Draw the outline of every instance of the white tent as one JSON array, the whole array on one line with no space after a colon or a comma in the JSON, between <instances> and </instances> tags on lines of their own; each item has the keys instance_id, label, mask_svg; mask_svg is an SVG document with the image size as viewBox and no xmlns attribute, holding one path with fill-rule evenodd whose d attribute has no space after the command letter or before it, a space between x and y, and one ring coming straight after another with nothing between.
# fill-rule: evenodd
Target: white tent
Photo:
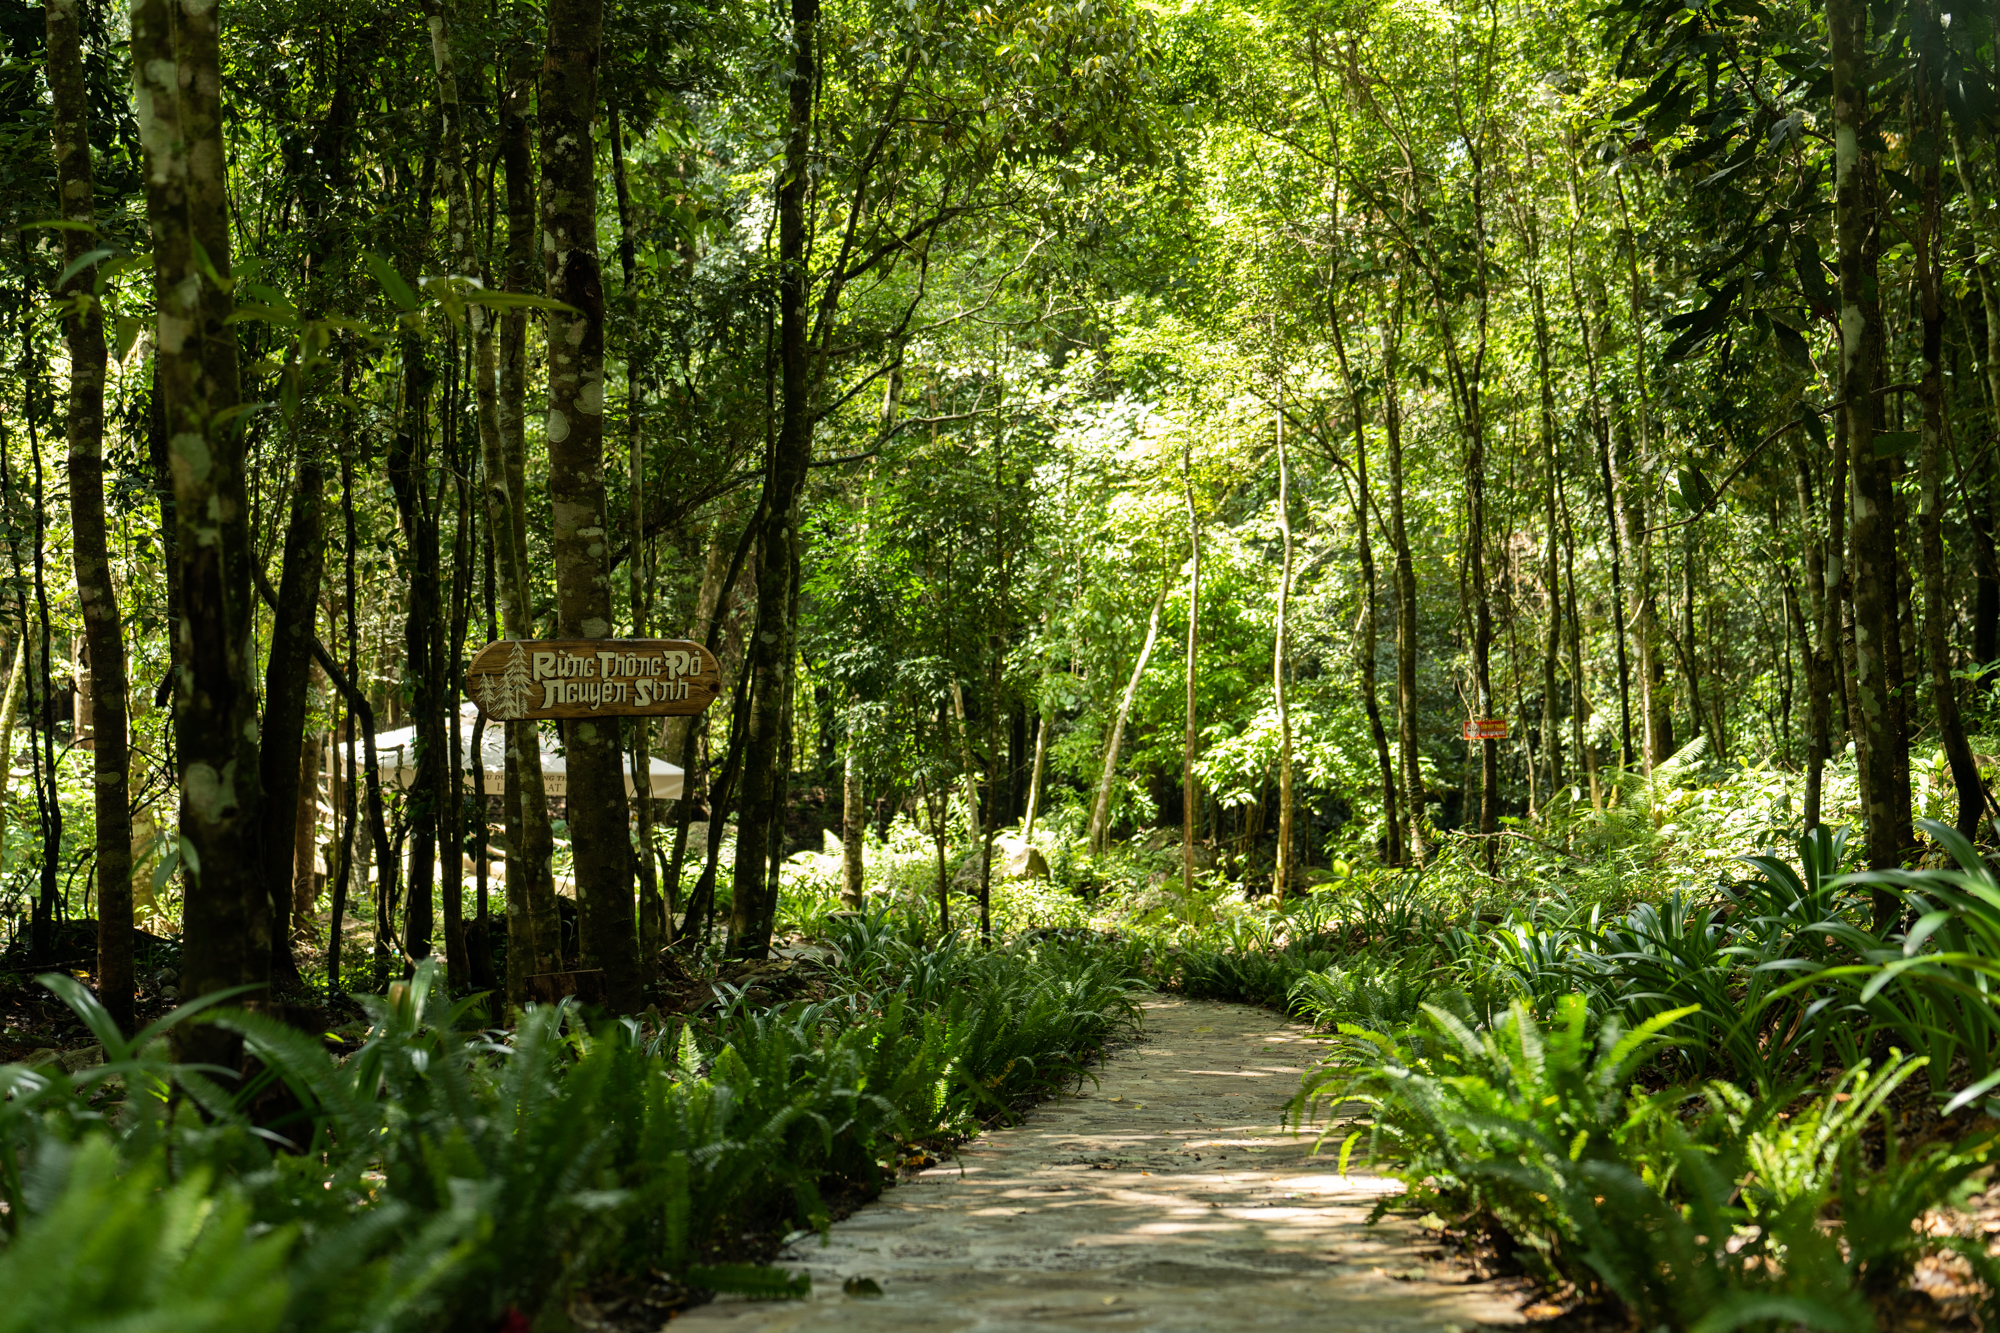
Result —
<instances>
[{"instance_id":1,"label":"white tent","mask_svg":"<svg viewBox=\"0 0 2000 1333\"><path fill-rule=\"evenodd\" d=\"M407 789L415 780L414 727L376 733L375 742L379 770L384 784ZM504 780L504 726L489 718L481 737L480 757L486 794L499 794ZM650 762L651 796L662 801L677 798L683 793L684 770L655 757ZM541 756L545 793L553 798L567 796L567 775L565 758L553 752L545 736ZM476 704L463 704L460 719L460 750L470 789L476 783L472 739L478 716ZM336 763L344 774L365 767L366 744L357 736L351 755L340 756L346 745L336 746ZM636 794L628 761L623 767L627 796Z\"/></svg>"}]
</instances>

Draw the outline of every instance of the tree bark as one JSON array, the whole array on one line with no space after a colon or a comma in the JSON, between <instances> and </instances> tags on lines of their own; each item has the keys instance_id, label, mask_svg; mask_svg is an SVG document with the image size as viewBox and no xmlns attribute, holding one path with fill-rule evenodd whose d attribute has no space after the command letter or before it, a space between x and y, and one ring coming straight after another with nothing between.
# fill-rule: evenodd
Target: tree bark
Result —
<instances>
[{"instance_id":1,"label":"tree bark","mask_svg":"<svg viewBox=\"0 0 2000 1333\"><path fill-rule=\"evenodd\" d=\"M175 520L181 607L175 709L184 858L182 990L189 999L236 984L262 985L268 975L270 915L256 846L260 811L250 544L241 417L221 418L241 402L232 298L207 275L232 271L222 140L217 9L205 0L139 0L131 14L136 109L145 157L147 208L152 231L157 306L156 387L162 398L175 491ZM184 1051L226 1055L230 1045L214 1028L177 1028Z\"/></svg>"},{"instance_id":2,"label":"tree bark","mask_svg":"<svg viewBox=\"0 0 2000 1333\"><path fill-rule=\"evenodd\" d=\"M309 452L300 462L297 486L292 497L265 678L259 775L265 799L262 833L262 877L270 895L270 974L280 982L296 982L299 972L291 949L292 897L300 783L316 617L323 562L322 504L323 472L320 461ZM317 447L315 442L301 442L306 451Z\"/></svg>"},{"instance_id":3,"label":"tree bark","mask_svg":"<svg viewBox=\"0 0 2000 1333\"><path fill-rule=\"evenodd\" d=\"M1292 737L1289 706L1290 616L1294 549L1290 510L1290 476L1288 446L1283 409L1283 384L1279 379L1274 414L1275 443L1279 467L1277 514L1282 546L1280 578L1277 601L1273 669L1274 699L1280 731L1278 840L1274 860L1272 897L1281 901L1289 894L1293 878L1294 804Z\"/></svg>"},{"instance_id":4,"label":"tree bark","mask_svg":"<svg viewBox=\"0 0 2000 1333\"><path fill-rule=\"evenodd\" d=\"M1406 527L1401 404L1396 381L1401 330L1401 298L1399 292L1394 316L1384 331L1384 426L1390 474L1390 536L1394 550L1395 568L1398 735L1404 803L1408 818L1406 847L1410 864L1421 867L1427 858L1426 797L1418 729L1419 700L1417 689L1417 594L1414 564Z\"/></svg>"},{"instance_id":5,"label":"tree bark","mask_svg":"<svg viewBox=\"0 0 2000 1333\"><path fill-rule=\"evenodd\" d=\"M1546 759L1549 798L1545 810L1552 805L1563 780L1562 742L1558 719L1557 674L1562 645L1563 611L1559 558L1558 499L1560 461L1558 455L1550 337L1543 284L1537 279L1531 284L1539 395L1538 425L1544 473L1546 538L1543 580L1548 600L1548 619L1541 669L1543 700L1541 727L1542 745ZM1580 681L1572 681L1573 692L1580 692Z\"/></svg>"},{"instance_id":6,"label":"tree bark","mask_svg":"<svg viewBox=\"0 0 2000 1333\"><path fill-rule=\"evenodd\" d=\"M20 707L23 684L29 656L29 637L24 628L17 641L4 693L0 695L0 846L4 846L8 789L13 769L13 737L15 720Z\"/></svg>"},{"instance_id":7,"label":"tree bark","mask_svg":"<svg viewBox=\"0 0 2000 1333\"><path fill-rule=\"evenodd\" d=\"M403 630L403 671L414 724L414 773L406 806L410 823L407 889L402 948L413 962L430 956L435 932L433 879L440 811L437 796L444 745L444 722L436 686L439 666L433 661L440 600L438 525L429 446L432 370L421 340L407 331L401 339L401 387L399 412L385 464L403 539L401 562L408 590Z\"/></svg>"},{"instance_id":8,"label":"tree bark","mask_svg":"<svg viewBox=\"0 0 2000 1333\"><path fill-rule=\"evenodd\" d=\"M525 998L528 977L561 969L560 925L552 874L553 845L540 753L539 723L514 719L506 723L505 808L510 841L507 871L508 995L514 1004ZM489 541L495 554L498 597L503 629L509 639L535 639L536 627L527 572L525 400L527 311L515 307L501 313L496 403L497 449L482 459ZM537 234L536 193L528 112L538 71L525 45L510 53L499 118L501 155L506 177L507 240L503 283L509 293L526 293L543 285L533 270Z\"/></svg>"},{"instance_id":9,"label":"tree bark","mask_svg":"<svg viewBox=\"0 0 2000 1333\"><path fill-rule=\"evenodd\" d=\"M317 858L317 826L322 747L321 737L308 736L300 749L300 768L297 782L292 856L291 902L288 917L292 924L291 936L311 938L311 915L316 904L318 892L315 865Z\"/></svg>"},{"instance_id":10,"label":"tree bark","mask_svg":"<svg viewBox=\"0 0 2000 1333\"><path fill-rule=\"evenodd\" d=\"M119 608L110 570L103 486L104 387L107 359L101 308L95 297L95 263L78 264L98 244L94 231L63 231L65 267L73 271L58 296L65 302L64 329L69 352L68 463L75 574L93 685L91 696L98 917L96 982L99 999L124 1031L133 1027L133 959L130 798L127 723L127 668ZM95 228L94 187L77 0L46 0L47 72L53 103L52 129L61 216L69 222ZM0 765L12 761L0 752Z\"/></svg>"},{"instance_id":11,"label":"tree bark","mask_svg":"<svg viewBox=\"0 0 2000 1333\"><path fill-rule=\"evenodd\" d=\"M1147 633L1120 701L1104 753L1088 828L1088 844L1093 852L1101 854L1107 847L1111 793L1124 733L1137 690L1157 640L1161 612L1169 580L1164 576L1150 614Z\"/></svg>"},{"instance_id":12,"label":"tree bark","mask_svg":"<svg viewBox=\"0 0 2000 1333\"><path fill-rule=\"evenodd\" d=\"M784 161L778 183L778 289L781 401L779 426L765 483L761 531L758 538L757 621L745 667L750 683L729 947L735 956L758 959L766 955L776 903L768 900L767 862L773 826L782 820L788 774L779 771L782 723L795 657L795 629L790 617L800 501L812 448L807 199L811 184L807 171L818 76L816 58L819 0L790 0L792 50Z\"/></svg>"},{"instance_id":13,"label":"tree bark","mask_svg":"<svg viewBox=\"0 0 2000 1333\"><path fill-rule=\"evenodd\" d=\"M543 188L543 228L548 295L570 309L548 315L548 435L558 630L565 638L608 638L613 634L603 447L603 295L597 241L593 131L603 0L556 0L550 7L542 86L539 150ZM585 965L603 970L606 1003L621 1013L639 1008L642 985L635 932L630 831L618 723L596 718L565 722L569 819Z\"/></svg>"},{"instance_id":14,"label":"tree bark","mask_svg":"<svg viewBox=\"0 0 2000 1333\"><path fill-rule=\"evenodd\" d=\"M1795 450L1796 498L1804 547L1803 569L1811 626L1806 626L1804 610L1799 611L1800 624L1796 628L1802 640L1808 697L1808 752L1802 807L1803 827L1809 831L1821 824L1824 771L1831 749L1832 644L1826 584L1827 554L1814 495L1811 461L1804 447Z\"/></svg>"},{"instance_id":15,"label":"tree bark","mask_svg":"<svg viewBox=\"0 0 2000 1333\"><path fill-rule=\"evenodd\" d=\"M1199 737L1197 676L1200 614L1202 535L1201 519L1196 502L1192 465L1192 436L1185 439L1182 464L1184 497L1188 515L1190 551L1188 597L1188 619L1185 654L1185 704L1183 772L1182 888L1185 896L1194 892L1196 832L1199 800L1195 763ZM1038 791L1045 732L1037 740L1035 776L1031 786L1030 810Z\"/></svg>"},{"instance_id":16,"label":"tree bark","mask_svg":"<svg viewBox=\"0 0 2000 1333\"><path fill-rule=\"evenodd\" d=\"M608 127L620 232L619 250L628 342L626 362L629 560L628 565L629 604L634 638L647 638L652 579L645 526L646 473L642 405L642 344L638 330L638 294L636 282L636 225L626 176L622 126L615 108L609 114ZM651 731L646 718L629 722L636 869L639 889L638 944L643 975L650 980L656 969L660 952L671 940L670 916L661 894L654 848L654 809L650 783Z\"/></svg>"},{"instance_id":17,"label":"tree bark","mask_svg":"<svg viewBox=\"0 0 2000 1333\"><path fill-rule=\"evenodd\" d=\"M1836 148L1835 227L1839 258L1842 410L1851 475L1849 537L1855 630L1854 661L1868 855L1871 868L1882 869L1898 865L1907 838L1895 811L1895 765L1901 738L1893 727L1888 638L1897 629L1893 606L1895 551L1887 469L1875 454L1882 333L1878 280L1880 203L1868 93L1867 8L1858 0L1827 0ZM1895 894L1875 891L1876 925L1885 927L1899 909Z\"/></svg>"},{"instance_id":18,"label":"tree bark","mask_svg":"<svg viewBox=\"0 0 2000 1333\"><path fill-rule=\"evenodd\" d=\"M1956 827L1968 839L1976 838L1987 801L1959 705L1947 630L1951 616L1944 565L1942 471L1941 455L1945 425L1943 354L1944 311L1939 246L1941 242L1943 118L1936 87L1943 76L1941 65L1943 34L1936 0L1919 0L1913 9L1918 65L1916 76L1917 143L1928 143L1928 154L1914 164L1923 200L1915 240L1915 267L1922 319L1921 407L1918 538L1923 588L1925 646L1939 736L1960 799Z\"/></svg>"},{"instance_id":19,"label":"tree bark","mask_svg":"<svg viewBox=\"0 0 2000 1333\"><path fill-rule=\"evenodd\" d=\"M1381 712L1377 684L1378 622L1376 604L1377 575L1370 534L1369 482L1363 396L1348 359L1336 312L1329 326L1349 401L1355 445L1353 504L1359 574L1360 628L1356 657L1362 700L1376 754L1383 799L1388 865L1402 865L1405 861L1397 796L1397 780Z\"/></svg>"},{"instance_id":20,"label":"tree bark","mask_svg":"<svg viewBox=\"0 0 2000 1333\"><path fill-rule=\"evenodd\" d=\"M840 896L843 909L859 911L864 903L864 832L866 825L864 807L864 786L861 761L860 709L850 710L848 749L843 767L842 845L842 887Z\"/></svg>"}]
</instances>

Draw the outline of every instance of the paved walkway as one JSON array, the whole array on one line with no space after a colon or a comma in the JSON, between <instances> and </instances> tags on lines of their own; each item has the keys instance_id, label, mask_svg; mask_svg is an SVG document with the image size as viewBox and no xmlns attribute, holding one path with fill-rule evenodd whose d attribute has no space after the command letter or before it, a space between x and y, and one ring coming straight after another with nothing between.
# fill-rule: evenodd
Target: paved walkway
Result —
<instances>
[{"instance_id":1,"label":"paved walkway","mask_svg":"<svg viewBox=\"0 0 2000 1333\"><path fill-rule=\"evenodd\" d=\"M1481 1322L1517 1323L1517 1299L1497 1287L1467 1283L1405 1222L1365 1225L1369 1208L1395 1184L1363 1174L1337 1175L1333 1150L1312 1157L1310 1139L1280 1128L1282 1109L1322 1044L1305 1030L1246 1006L1158 998L1145 1005L1146 1039L1114 1057L1082 1096L1038 1107L1021 1126L988 1134L832 1228L828 1244L813 1236L792 1246L780 1261L813 1277L813 1296L800 1302L764 1303L725 1298L674 1320L674 1329L772 1333L821 1329L1009 1333L1013 1330L1370 1330L1457 1333ZM845 1293L865 1280L880 1288L879 1299Z\"/></svg>"}]
</instances>

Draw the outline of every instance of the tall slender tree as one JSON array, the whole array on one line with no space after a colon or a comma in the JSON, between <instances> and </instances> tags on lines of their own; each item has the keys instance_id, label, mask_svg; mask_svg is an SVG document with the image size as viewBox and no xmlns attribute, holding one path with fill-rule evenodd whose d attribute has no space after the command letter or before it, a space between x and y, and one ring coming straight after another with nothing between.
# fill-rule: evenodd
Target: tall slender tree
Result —
<instances>
[{"instance_id":1,"label":"tall slender tree","mask_svg":"<svg viewBox=\"0 0 2000 1333\"><path fill-rule=\"evenodd\" d=\"M99 997L120 1027L131 1028L133 1016L133 963L130 788L127 725L127 662L119 603L111 575L104 498L104 390L107 361L102 309L96 294L97 219L78 0L45 0L48 78L54 113L51 119L61 218L70 225L63 233L66 280L59 293L71 366L67 419L69 488L75 573L92 683L90 697L98 906L97 979ZM11 763L11 756L0 749L0 763Z\"/></svg>"}]
</instances>

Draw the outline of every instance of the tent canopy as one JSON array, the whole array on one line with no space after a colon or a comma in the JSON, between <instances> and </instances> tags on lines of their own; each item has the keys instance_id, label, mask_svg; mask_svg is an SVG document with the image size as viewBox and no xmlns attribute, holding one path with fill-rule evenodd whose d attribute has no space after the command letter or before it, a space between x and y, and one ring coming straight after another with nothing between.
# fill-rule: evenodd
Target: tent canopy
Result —
<instances>
[{"instance_id":1,"label":"tent canopy","mask_svg":"<svg viewBox=\"0 0 2000 1333\"><path fill-rule=\"evenodd\" d=\"M463 704L459 720L459 748L469 785L478 791L482 777L484 794L492 795L501 792L504 772L504 726L489 718L482 735L476 767L472 741L478 717L477 705ZM385 784L406 789L415 782L415 727L409 727L375 734L378 769ZM657 800L676 799L683 793L684 770L655 757L650 762L650 794ZM546 794L553 797L567 796L566 760L543 745L541 760ZM335 746L335 765L344 775L365 768L366 745L357 738L349 754L345 745ZM624 769L627 796L636 792L628 763Z\"/></svg>"}]
</instances>

